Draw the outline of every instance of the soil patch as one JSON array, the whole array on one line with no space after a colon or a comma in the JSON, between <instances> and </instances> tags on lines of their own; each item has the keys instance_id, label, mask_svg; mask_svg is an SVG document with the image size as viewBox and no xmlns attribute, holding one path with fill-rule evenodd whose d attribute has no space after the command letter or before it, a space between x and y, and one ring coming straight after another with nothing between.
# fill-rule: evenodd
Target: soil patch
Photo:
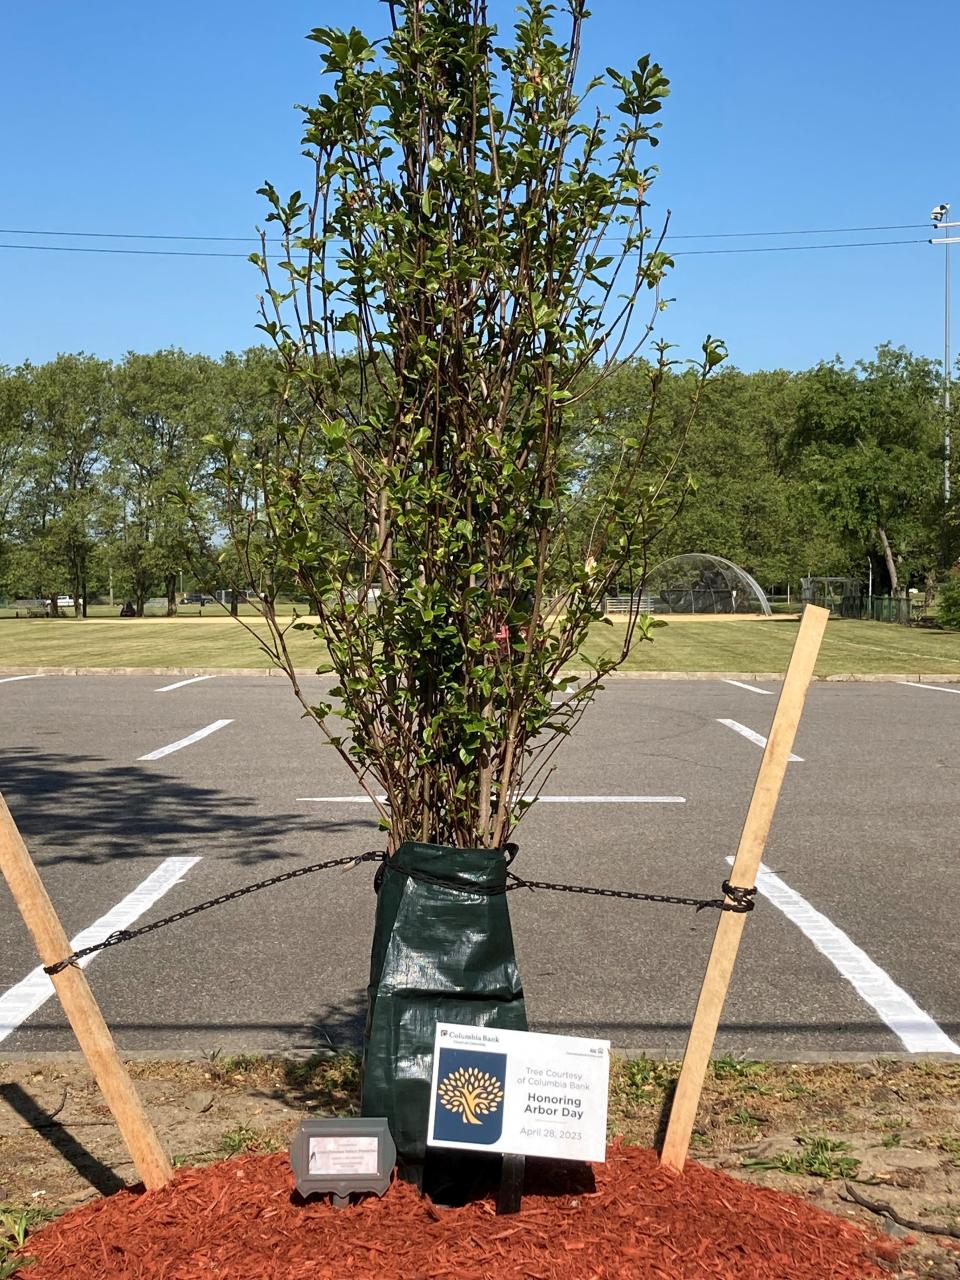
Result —
<instances>
[{"instance_id":1,"label":"soil patch","mask_svg":"<svg viewBox=\"0 0 960 1280\"><path fill-rule=\"evenodd\" d=\"M372 1197L347 1210L336 1210L324 1201L303 1202L294 1191L289 1163L283 1155L248 1156L180 1173L169 1188L138 1196L127 1191L75 1210L31 1236L32 1280L233 1280L242 1275L265 1280L340 1280L344 1277L408 1280L497 1276L501 1280L577 1280L587 1277L681 1280L711 1277L750 1280L881 1280L878 1258L895 1256L900 1247L779 1192L741 1182L691 1162L682 1179L660 1171L652 1150L615 1144L597 1173L597 1190L589 1194L530 1194L516 1217L498 1218L486 1200L453 1210L439 1210L408 1186L396 1182L381 1202Z\"/></svg>"},{"instance_id":2,"label":"soil patch","mask_svg":"<svg viewBox=\"0 0 960 1280\"><path fill-rule=\"evenodd\" d=\"M799 1197L813 1206L905 1245L897 1261L888 1264L895 1276L960 1280L960 1064L917 1060L849 1063L773 1064L728 1057L713 1062L690 1151L699 1164L739 1180ZM163 1143L178 1166L202 1166L229 1156L283 1153L300 1120L311 1115L358 1113L360 1063L354 1054L329 1052L306 1059L212 1054L202 1061L132 1061L129 1066ZM27 1228L26 1253L30 1254L41 1220L131 1188L136 1176L107 1108L80 1057L53 1057L0 1061L0 1275L13 1250L18 1224ZM647 1148L655 1141L665 1100L678 1073L676 1063L642 1058L612 1061L608 1136ZM494 1231L516 1225L500 1218ZM37 1272L27 1267L21 1280L31 1280ZM488 1268L487 1280L501 1274Z\"/></svg>"}]
</instances>

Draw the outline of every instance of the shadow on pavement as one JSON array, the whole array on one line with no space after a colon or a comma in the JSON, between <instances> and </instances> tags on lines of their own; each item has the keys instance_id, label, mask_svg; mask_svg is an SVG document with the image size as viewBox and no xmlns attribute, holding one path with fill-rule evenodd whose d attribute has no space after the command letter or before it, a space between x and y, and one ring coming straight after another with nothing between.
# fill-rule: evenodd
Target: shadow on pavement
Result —
<instances>
[{"instance_id":1,"label":"shadow on pavement","mask_svg":"<svg viewBox=\"0 0 960 1280\"><path fill-rule=\"evenodd\" d=\"M258 865L302 852L305 859L321 858L315 842L317 837L346 834L369 841L364 847L374 847L378 834L369 816L330 821L309 813L257 813L254 799L131 766L103 766L103 759L94 756L0 750L0 788L39 867L76 863L94 865L110 862L116 856L148 858L188 853L197 839L242 865ZM291 848L290 834L304 836L303 849Z\"/></svg>"}]
</instances>

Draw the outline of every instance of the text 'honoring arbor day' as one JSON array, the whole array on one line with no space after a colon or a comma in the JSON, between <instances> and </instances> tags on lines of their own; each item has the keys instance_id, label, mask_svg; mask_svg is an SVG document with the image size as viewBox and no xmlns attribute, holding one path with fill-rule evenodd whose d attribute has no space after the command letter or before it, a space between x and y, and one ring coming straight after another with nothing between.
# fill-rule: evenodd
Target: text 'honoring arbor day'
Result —
<instances>
[{"instance_id":1,"label":"text 'honoring arbor day'","mask_svg":"<svg viewBox=\"0 0 960 1280\"><path fill-rule=\"evenodd\" d=\"M610 1042L453 1024L439 1024L436 1033L428 1144L437 1146L568 1159L604 1160Z\"/></svg>"}]
</instances>

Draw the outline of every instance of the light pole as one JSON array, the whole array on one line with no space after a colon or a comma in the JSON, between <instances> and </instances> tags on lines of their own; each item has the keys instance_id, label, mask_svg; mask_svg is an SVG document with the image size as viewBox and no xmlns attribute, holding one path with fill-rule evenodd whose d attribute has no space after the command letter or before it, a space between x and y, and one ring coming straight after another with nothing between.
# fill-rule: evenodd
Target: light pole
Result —
<instances>
[{"instance_id":1,"label":"light pole","mask_svg":"<svg viewBox=\"0 0 960 1280\"><path fill-rule=\"evenodd\" d=\"M931 237L930 244L943 244L945 249L944 320L944 380L943 384L944 422L944 472L943 489L945 506L949 504L951 495L950 463L951 459L951 425L950 421L951 403L950 324L950 245L960 242L960 236ZM960 227L960 221L947 221L950 204L943 203L932 209L931 216L935 231Z\"/></svg>"}]
</instances>

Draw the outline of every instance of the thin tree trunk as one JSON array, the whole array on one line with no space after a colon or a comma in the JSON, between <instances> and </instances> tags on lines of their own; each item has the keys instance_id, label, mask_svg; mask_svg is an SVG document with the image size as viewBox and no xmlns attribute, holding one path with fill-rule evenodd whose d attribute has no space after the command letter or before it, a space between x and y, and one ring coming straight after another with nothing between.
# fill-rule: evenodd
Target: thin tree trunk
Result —
<instances>
[{"instance_id":1,"label":"thin tree trunk","mask_svg":"<svg viewBox=\"0 0 960 1280\"><path fill-rule=\"evenodd\" d=\"M81 581L80 610L80 616L86 619L88 610L88 591L85 576Z\"/></svg>"},{"instance_id":2,"label":"thin tree trunk","mask_svg":"<svg viewBox=\"0 0 960 1280\"><path fill-rule=\"evenodd\" d=\"M177 615L176 582L176 573L168 573L166 576L166 589L167 605L166 616L173 617Z\"/></svg>"},{"instance_id":3,"label":"thin tree trunk","mask_svg":"<svg viewBox=\"0 0 960 1280\"><path fill-rule=\"evenodd\" d=\"M77 619L82 616L82 606L81 602L83 585L83 576L78 557L74 564L71 574L71 582L74 614Z\"/></svg>"},{"instance_id":4,"label":"thin tree trunk","mask_svg":"<svg viewBox=\"0 0 960 1280\"><path fill-rule=\"evenodd\" d=\"M936 572L932 570L928 570L925 577L924 608L925 612L929 612L933 606L937 590L937 577Z\"/></svg>"},{"instance_id":5,"label":"thin tree trunk","mask_svg":"<svg viewBox=\"0 0 960 1280\"><path fill-rule=\"evenodd\" d=\"M877 532L881 544L890 582L891 595L896 596L900 594L899 580L895 562L887 535L883 527L878 525Z\"/></svg>"},{"instance_id":6,"label":"thin tree trunk","mask_svg":"<svg viewBox=\"0 0 960 1280\"><path fill-rule=\"evenodd\" d=\"M230 598L230 610L231 616L236 617L238 616L239 595L236 589L231 589Z\"/></svg>"}]
</instances>

